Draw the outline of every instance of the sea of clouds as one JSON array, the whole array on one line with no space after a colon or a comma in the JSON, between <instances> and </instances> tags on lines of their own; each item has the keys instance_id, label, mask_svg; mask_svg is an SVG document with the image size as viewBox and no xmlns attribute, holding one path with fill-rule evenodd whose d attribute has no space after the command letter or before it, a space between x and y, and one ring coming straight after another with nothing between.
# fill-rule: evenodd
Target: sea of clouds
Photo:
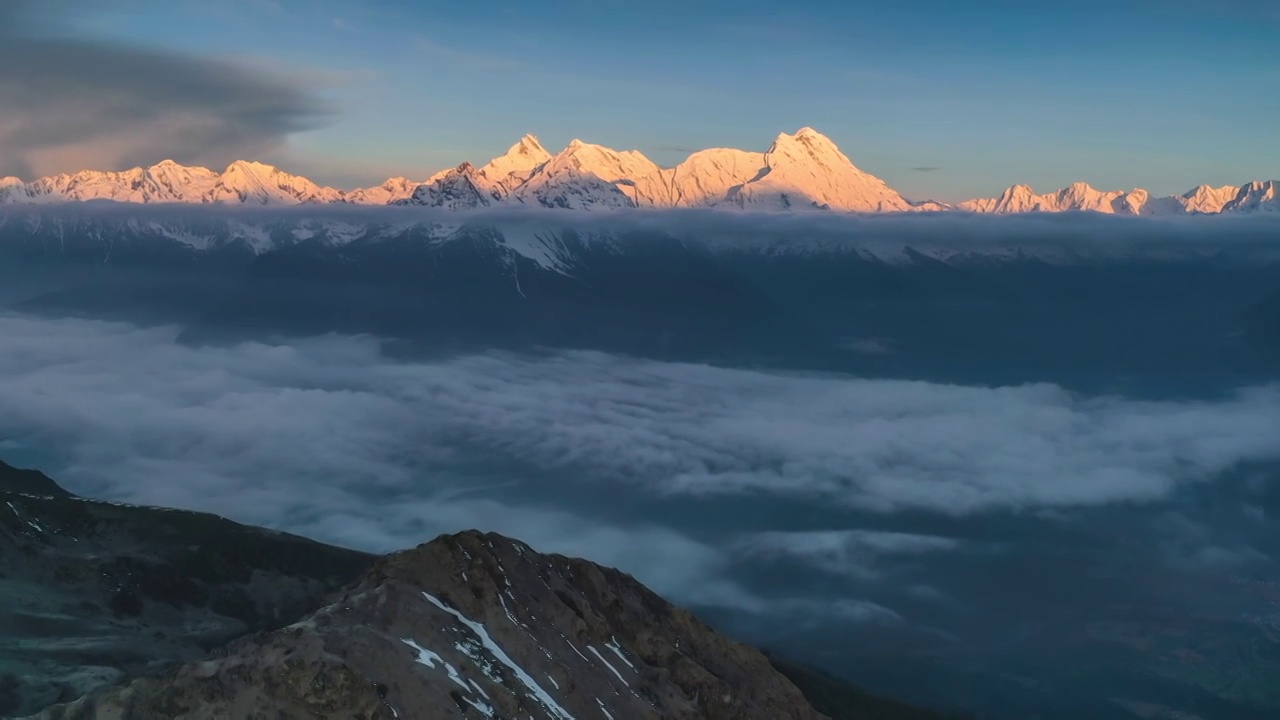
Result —
<instances>
[{"instance_id":1,"label":"sea of clouds","mask_svg":"<svg viewBox=\"0 0 1280 720\"><path fill-rule=\"evenodd\" d=\"M51 459L49 468L69 489L91 497L204 510L374 552L409 547L441 533L474 527L516 535L539 549L573 554L621 567L677 601L752 611L814 612L804 597L765 600L733 578L736 563L791 559L818 572L874 579L887 559L951 553L967 544L955 538L854 527L748 529L723 542L710 542L650 511L620 518L573 500L584 488L656 502L786 502L847 509L877 518L908 514L960 519L992 513L1033 516L1077 509L1158 502L1183 488L1204 485L1239 465L1280 459L1280 384L1244 387L1217 401L1149 401L1116 396L1080 396L1049 384L985 387L757 371L634 359L591 352L470 355L435 361L393 359L372 338L342 336L198 347L177 343L178 328L4 314L0 319L0 456L38 451ZM504 460L544 479L534 495L509 491L519 477L485 477L458 471L476 458ZM868 620L894 617L888 609L847 596L826 610Z\"/></svg>"}]
</instances>

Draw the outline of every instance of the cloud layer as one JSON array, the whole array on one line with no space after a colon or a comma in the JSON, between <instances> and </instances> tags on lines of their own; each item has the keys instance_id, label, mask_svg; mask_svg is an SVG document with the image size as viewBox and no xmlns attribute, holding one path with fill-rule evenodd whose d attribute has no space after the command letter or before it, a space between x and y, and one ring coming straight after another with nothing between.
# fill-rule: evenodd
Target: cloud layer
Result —
<instances>
[{"instance_id":1,"label":"cloud layer","mask_svg":"<svg viewBox=\"0 0 1280 720\"><path fill-rule=\"evenodd\" d=\"M103 469L113 494L181 505L231 492L241 496L265 491L251 476L290 477L300 481L319 469L351 486L406 489L424 470L454 463L463 452L505 457L531 468L569 473L585 482L623 484L661 495L765 494L816 499L880 511L919 510L948 514L1088 505L1157 499L1181 483L1202 480L1242 462L1280 458L1272 429L1280 425L1280 385L1246 388L1221 401L1143 402L1117 397L1084 398L1047 384L987 389L907 381L792 375L638 360L582 351L542 356L476 355L430 364L394 361L380 355L378 343L366 338L320 337L285 345L252 344L194 349L175 343L176 330L77 320L48 320L11 316L2 319L1 397L10 434L26 430L81 438L77 459ZM147 462L150 476L177 461L202 470L177 482L136 482L124 469Z\"/></svg>"},{"instance_id":2,"label":"cloud layer","mask_svg":"<svg viewBox=\"0 0 1280 720\"><path fill-rule=\"evenodd\" d=\"M953 520L983 514L1097 507L1158 501L1182 486L1197 487L1240 463L1278 458L1274 427L1280 427L1280 387L1250 387L1214 402L1142 402L1119 397L1083 398L1049 385L989 388L756 372L575 353L536 356L480 355L428 363L389 359L370 338L318 337L279 346L261 343L195 348L175 343L176 329L0 315L0 453L43 452L59 478L84 495L206 510L378 552L417 544L439 533L473 527L515 534L540 548L585 556L626 569L676 600L754 611L796 611L802 598L763 598L735 580L736 563L794 558L831 574L873 580L889 561L961 551L968 543L938 535L833 527L797 532L733 518L734 501L797 504L887 518L903 513ZM895 611L846 595L826 609L845 619L887 620ZM676 527L674 517L709 500L719 518Z\"/></svg>"},{"instance_id":3,"label":"cloud layer","mask_svg":"<svg viewBox=\"0 0 1280 720\"><path fill-rule=\"evenodd\" d=\"M237 158L260 156L280 147L289 135L324 124L332 110L310 92L287 79L231 63L163 50L100 41L65 33L63 20L72 9L67 3L12 0L0 8L0 107L6 108L0 120L0 176L17 175L26 178L89 168L118 170L171 158L183 163L222 166Z\"/></svg>"}]
</instances>

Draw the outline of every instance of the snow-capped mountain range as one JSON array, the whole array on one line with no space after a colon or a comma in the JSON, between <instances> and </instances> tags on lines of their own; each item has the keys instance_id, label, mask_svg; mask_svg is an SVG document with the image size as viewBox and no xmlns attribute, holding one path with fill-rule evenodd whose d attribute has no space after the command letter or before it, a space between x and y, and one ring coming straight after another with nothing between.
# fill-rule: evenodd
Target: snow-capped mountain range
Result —
<instances>
[{"instance_id":1,"label":"snow-capped mountain range","mask_svg":"<svg viewBox=\"0 0 1280 720\"><path fill-rule=\"evenodd\" d=\"M1280 211L1280 180L1221 187L1200 186L1180 196L1156 197L1142 189L1102 191L1080 182L1053 193L1038 194L1026 185L1013 185L999 196L949 204L909 201L877 177L857 168L830 139L808 126L793 134L781 133L763 153L718 147L699 151L674 167L662 168L635 150L619 151L575 139L557 154L550 154L532 134L523 137L504 154L479 167L466 162L417 182L400 176L375 187L346 191L318 185L310 180L262 163L237 161L220 173L205 168L182 166L170 160L148 167L116 172L87 171L46 177L28 182L12 177L0 178L0 203L27 204L100 200L133 203L234 204L277 206L307 203L422 206L460 210L502 205L521 205L582 210L603 209L696 207L768 211L821 210L867 213L941 211L1004 213L1083 211L1112 214L1155 216Z\"/></svg>"}]
</instances>

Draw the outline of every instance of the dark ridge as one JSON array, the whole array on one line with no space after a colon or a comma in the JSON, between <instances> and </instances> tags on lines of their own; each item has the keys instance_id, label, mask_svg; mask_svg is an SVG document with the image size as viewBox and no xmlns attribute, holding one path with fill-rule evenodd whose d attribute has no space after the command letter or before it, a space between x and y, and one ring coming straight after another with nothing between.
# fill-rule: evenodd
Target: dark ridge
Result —
<instances>
[{"instance_id":1,"label":"dark ridge","mask_svg":"<svg viewBox=\"0 0 1280 720\"><path fill-rule=\"evenodd\" d=\"M16 468L0 460L0 492L19 493L47 497L73 497L73 495L61 487L54 481L43 473L36 470Z\"/></svg>"},{"instance_id":2,"label":"dark ridge","mask_svg":"<svg viewBox=\"0 0 1280 720\"><path fill-rule=\"evenodd\" d=\"M18 469L0 461L0 516L0 717L22 716L132 675L155 671L169 663L187 661L245 634L279 628L312 610L325 596L360 576L373 563L373 556L292 535L240 524L211 514L94 501L75 496L39 471ZM67 648L67 637L81 641Z\"/></svg>"},{"instance_id":3,"label":"dark ridge","mask_svg":"<svg viewBox=\"0 0 1280 720\"><path fill-rule=\"evenodd\" d=\"M765 652L766 657L774 668L794 684L817 711L834 720L974 720L974 715L955 712L943 712L919 707L871 694L835 676L797 661L783 658L774 653Z\"/></svg>"}]
</instances>

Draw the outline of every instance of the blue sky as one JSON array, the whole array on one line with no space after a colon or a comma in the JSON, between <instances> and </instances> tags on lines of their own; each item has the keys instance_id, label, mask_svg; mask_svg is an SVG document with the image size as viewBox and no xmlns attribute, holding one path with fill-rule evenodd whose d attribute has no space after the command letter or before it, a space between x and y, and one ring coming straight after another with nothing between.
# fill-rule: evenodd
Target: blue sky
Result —
<instances>
[{"instance_id":1,"label":"blue sky","mask_svg":"<svg viewBox=\"0 0 1280 720\"><path fill-rule=\"evenodd\" d=\"M769 0L552 0L484 3L377 0L247 0L118 4L101 0L102 11L76 15L79 32L207 56L230 57L311 87L334 103L337 113L320 129L294 135L276 159L288 169L339 186L368 184L396 174L418 178L463 160L484 161L530 131L554 152L574 137L622 149L637 148L665 166L676 163L691 149L721 145L763 150L777 133L810 125L830 136L857 165L884 178L908 197L950 200L992 194L1018 181L1046 191L1080 179L1105 189L1141 186L1159 193L1183 192L1198 183L1231 184L1280 176L1280 13L1235 0L1033 3L997 0L849 3Z\"/></svg>"}]
</instances>

